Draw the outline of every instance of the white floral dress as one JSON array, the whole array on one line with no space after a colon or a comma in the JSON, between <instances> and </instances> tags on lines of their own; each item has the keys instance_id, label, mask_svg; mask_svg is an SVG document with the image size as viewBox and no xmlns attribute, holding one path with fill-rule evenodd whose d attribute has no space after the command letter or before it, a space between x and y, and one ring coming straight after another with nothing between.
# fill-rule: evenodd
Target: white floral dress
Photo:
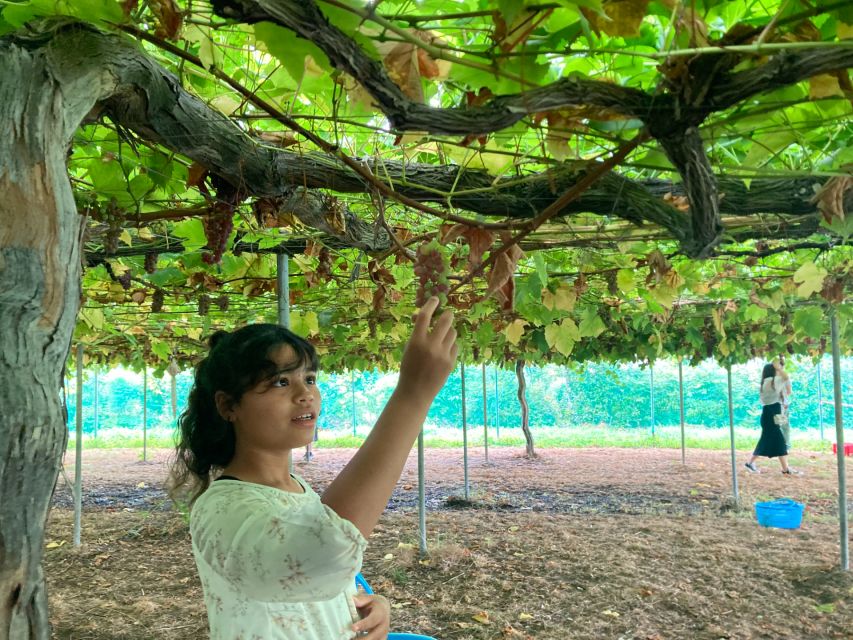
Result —
<instances>
[{"instance_id":1,"label":"white floral dress","mask_svg":"<svg viewBox=\"0 0 853 640\"><path fill-rule=\"evenodd\" d=\"M300 478L293 476L304 489L304 493L293 493L254 483L223 479L214 482L193 506L190 519L193 551L204 591L212 640L348 640L355 637L349 626L359 618L352 599L356 592L354 577L360 569L367 542L354 525L320 502L319 496Z\"/></svg>"}]
</instances>

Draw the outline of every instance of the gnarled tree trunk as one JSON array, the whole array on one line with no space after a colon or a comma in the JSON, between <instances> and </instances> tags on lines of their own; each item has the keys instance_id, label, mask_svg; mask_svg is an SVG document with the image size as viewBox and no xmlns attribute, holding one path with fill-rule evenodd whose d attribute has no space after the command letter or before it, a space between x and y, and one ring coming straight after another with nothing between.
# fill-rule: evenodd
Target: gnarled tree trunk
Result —
<instances>
[{"instance_id":1,"label":"gnarled tree trunk","mask_svg":"<svg viewBox=\"0 0 853 640\"><path fill-rule=\"evenodd\" d=\"M0 640L49 639L47 601L41 565L45 522L67 439L66 414L60 388L80 302L82 220L77 211L67 173L66 158L71 136L97 99L98 78L93 74L73 73L56 52L22 40L0 42L0 176L0 403Z\"/></svg>"},{"instance_id":2,"label":"gnarled tree trunk","mask_svg":"<svg viewBox=\"0 0 853 640\"><path fill-rule=\"evenodd\" d=\"M518 381L518 397L522 411L522 422L521 426L526 440L526 454L528 458L537 458L534 448L534 444L532 434L529 427L529 407L525 396L526 384L524 373L525 362L522 358L516 361L516 373Z\"/></svg>"}]
</instances>

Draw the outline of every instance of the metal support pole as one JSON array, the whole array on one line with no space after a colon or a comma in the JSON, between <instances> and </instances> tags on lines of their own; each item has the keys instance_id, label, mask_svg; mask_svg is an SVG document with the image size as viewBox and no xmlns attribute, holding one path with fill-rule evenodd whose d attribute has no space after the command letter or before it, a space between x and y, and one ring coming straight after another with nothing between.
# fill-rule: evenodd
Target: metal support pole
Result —
<instances>
[{"instance_id":1,"label":"metal support pole","mask_svg":"<svg viewBox=\"0 0 853 640\"><path fill-rule=\"evenodd\" d=\"M655 434L655 421L654 398L654 372L653 365L650 361L649 374L650 372L650 410L651 430L651 434L654 438Z\"/></svg>"},{"instance_id":2,"label":"metal support pole","mask_svg":"<svg viewBox=\"0 0 853 640\"><path fill-rule=\"evenodd\" d=\"M75 475L73 496L74 502L73 545L78 548L81 544L82 496L82 445L83 417L82 413L83 397L83 345L78 343L76 351L76 396Z\"/></svg>"},{"instance_id":3,"label":"metal support pole","mask_svg":"<svg viewBox=\"0 0 853 640\"><path fill-rule=\"evenodd\" d=\"M729 414L730 439L731 461L732 469L733 491L734 500L736 505L740 504L737 473L734 424L733 409L732 384L731 365L727 365L728 410Z\"/></svg>"},{"instance_id":4,"label":"metal support pole","mask_svg":"<svg viewBox=\"0 0 853 640\"><path fill-rule=\"evenodd\" d=\"M487 410L487 392L486 369L485 362L482 365L482 376L483 398L483 420L484 436L485 458L485 462L488 463L488 433Z\"/></svg>"},{"instance_id":5,"label":"metal support pole","mask_svg":"<svg viewBox=\"0 0 853 640\"><path fill-rule=\"evenodd\" d=\"M817 364L818 403L819 424L820 436L822 442L824 439L823 416L822 407L823 402L822 397L822 386L821 363L820 359ZM823 355L821 354L821 360Z\"/></svg>"},{"instance_id":6,"label":"metal support pole","mask_svg":"<svg viewBox=\"0 0 853 640\"><path fill-rule=\"evenodd\" d=\"M466 392L465 381L465 367L464 362L460 362L461 398L461 411L463 439L463 462L464 484L464 500L469 501L469 485L468 462L467 422Z\"/></svg>"},{"instance_id":7,"label":"metal support pole","mask_svg":"<svg viewBox=\"0 0 853 640\"><path fill-rule=\"evenodd\" d=\"M683 383L683 362L680 358L678 362L679 386L679 397L680 419L681 449L682 465L686 464L685 432L684 402Z\"/></svg>"},{"instance_id":8,"label":"metal support pole","mask_svg":"<svg viewBox=\"0 0 853 640\"><path fill-rule=\"evenodd\" d=\"M277 295L278 319L278 324L290 330L289 283L289 255L286 253L277 253L276 259ZM289 468L293 470L293 453L291 449L289 456Z\"/></svg>"},{"instance_id":9,"label":"metal support pole","mask_svg":"<svg viewBox=\"0 0 853 640\"><path fill-rule=\"evenodd\" d=\"M289 286L289 255L286 253L278 253L276 257L277 264L278 322L281 326L290 329Z\"/></svg>"},{"instance_id":10,"label":"metal support pole","mask_svg":"<svg viewBox=\"0 0 853 640\"><path fill-rule=\"evenodd\" d=\"M354 438L356 435L356 399L354 381L354 373L351 369L350 373L351 401L352 432Z\"/></svg>"},{"instance_id":11,"label":"metal support pole","mask_svg":"<svg viewBox=\"0 0 853 640\"><path fill-rule=\"evenodd\" d=\"M172 413L173 421L177 420L177 393L176 376L170 373L170 393Z\"/></svg>"},{"instance_id":12,"label":"metal support pole","mask_svg":"<svg viewBox=\"0 0 853 640\"><path fill-rule=\"evenodd\" d=\"M499 367L495 366L495 403L494 407L495 419L496 436L499 440L500 436L500 431L499 412L500 408L499 399Z\"/></svg>"},{"instance_id":13,"label":"metal support pole","mask_svg":"<svg viewBox=\"0 0 853 640\"><path fill-rule=\"evenodd\" d=\"M423 427L418 437L418 502L419 524L419 552L422 557L428 555L426 536L425 488L424 440Z\"/></svg>"},{"instance_id":14,"label":"metal support pole","mask_svg":"<svg viewBox=\"0 0 853 640\"><path fill-rule=\"evenodd\" d=\"M147 362L143 369L143 461L147 461L147 385Z\"/></svg>"},{"instance_id":15,"label":"metal support pole","mask_svg":"<svg viewBox=\"0 0 853 640\"><path fill-rule=\"evenodd\" d=\"M93 434L94 438L97 438L99 423L99 378L98 369L95 367L94 378L94 419Z\"/></svg>"},{"instance_id":16,"label":"metal support pole","mask_svg":"<svg viewBox=\"0 0 853 640\"><path fill-rule=\"evenodd\" d=\"M841 382L840 353L837 316L833 308L830 318L832 345L833 381L833 388L835 415L837 458L838 494L840 533L840 563L842 570L849 571L848 509L847 498L846 468L844 450L844 436Z\"/></svg>"}]
</instances>

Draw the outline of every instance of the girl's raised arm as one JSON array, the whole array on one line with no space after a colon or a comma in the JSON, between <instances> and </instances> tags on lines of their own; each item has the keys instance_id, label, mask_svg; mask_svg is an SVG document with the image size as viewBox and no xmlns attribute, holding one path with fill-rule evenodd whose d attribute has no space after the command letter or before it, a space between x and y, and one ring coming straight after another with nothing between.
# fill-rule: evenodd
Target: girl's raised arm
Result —
<instances>
[{"instance_id":1,"label":"girl's raised arm","mask_svg":"<svg viewBox=\"0 0 853 640\"><path fill-rule=\"evenodd\" d=\"M421 429L429 408L453 369L458 351L452 313L446 310L430 330L430 324L438 303L437 298L430 298L415 317L413 333L403 353L398 384L371 433L352 459L322 495L322 501L342 517L352 522L365 537L369 536L383 511L400 476L407 457Z\"/></svg>"}]
</instances>

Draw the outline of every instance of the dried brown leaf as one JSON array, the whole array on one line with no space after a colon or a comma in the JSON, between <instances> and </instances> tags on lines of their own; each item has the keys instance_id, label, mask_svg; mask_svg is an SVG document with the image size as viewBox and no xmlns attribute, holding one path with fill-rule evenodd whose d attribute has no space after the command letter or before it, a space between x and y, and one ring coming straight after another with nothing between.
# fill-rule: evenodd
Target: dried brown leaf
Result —
<instances>
[{"instance_id":1,"label":"dried brown leaf","mask_svg":"<svg viewBox=\"0 0 853 640\"><path fill-rule=\"evenodd\" d=\"M812 198L812 202L816 203L819 210L828 224L833 222L833 219L844 220L845 216L844 205L844 201L845 195L848 190L853 189L853 176L836 176L829 179Z\"/></svg>"}]
</instances>

